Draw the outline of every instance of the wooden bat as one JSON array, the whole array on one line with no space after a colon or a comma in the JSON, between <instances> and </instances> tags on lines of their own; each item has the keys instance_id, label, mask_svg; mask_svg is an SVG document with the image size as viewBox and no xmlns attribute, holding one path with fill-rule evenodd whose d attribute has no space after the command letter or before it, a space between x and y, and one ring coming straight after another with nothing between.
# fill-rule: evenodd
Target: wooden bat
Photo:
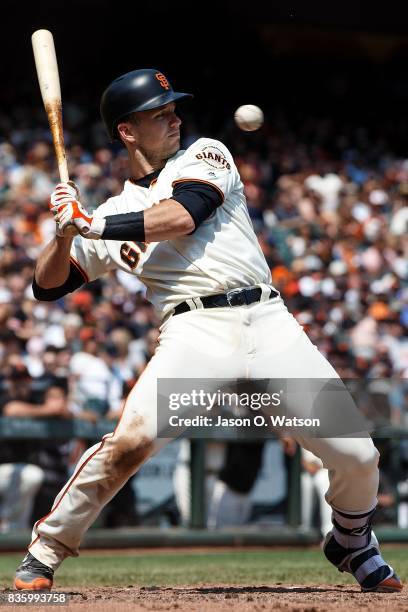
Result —
<instances>
[{"instance_id":1,"label":"wooden bat","mask_svg":"<svg viewBox=\"0 0 408 612\"><path fill-rule=\"evenodd\" d=\"M52 33L47 30L42 29L34 32L32 36L32 43L38 79L44 105L50 125L60 178L63 183L69 180L63 133L61 94L59 75L54 43Z\"/></svg>"},{"instance_id":2,"label":"wooden bat","mask_svg":"<svg viewBox=\"0 0 408 612\"><path fill-rule=\"evenodd\" d=\"M42 29L34 32L32 36L32 44L38 79L40 87L42 98L47 115L51 131L58 167L59 174L61 182L69 182L69 178L63 132L61 92L59 74L53 37L51 32L47 30ZM77 228L73 224L64 229L64 236L75 235L78 233Z\"/></svg>"}]
</instances>

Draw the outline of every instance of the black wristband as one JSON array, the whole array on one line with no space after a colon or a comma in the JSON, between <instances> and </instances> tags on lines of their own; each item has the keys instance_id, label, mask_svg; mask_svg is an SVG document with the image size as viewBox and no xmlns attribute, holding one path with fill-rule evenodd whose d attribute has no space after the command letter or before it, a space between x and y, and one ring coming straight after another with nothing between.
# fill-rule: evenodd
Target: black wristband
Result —
<instances>
[{"instance_id":1,"label":"black wristband","mask_svg":"<svg viewBox=\"0 0 408 612\"><path fill-rule=\"evenodd\" d=\"M127 240L141 242L145 242L144 215L144 211L121 214L118 214L105 217L106 223L102 236L103 240Z\"/></svg>"}]
</instances>

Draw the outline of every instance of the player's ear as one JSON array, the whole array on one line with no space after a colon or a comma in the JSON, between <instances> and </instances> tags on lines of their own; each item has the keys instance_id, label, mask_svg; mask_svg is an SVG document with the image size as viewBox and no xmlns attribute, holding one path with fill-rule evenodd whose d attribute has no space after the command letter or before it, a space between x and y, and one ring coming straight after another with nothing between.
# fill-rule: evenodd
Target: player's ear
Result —
<instances>
[{"instance_id":1,"label":"player's ear","mask_svg":"<svg viewBox=\"0 0 408 612\"><path fill-rule=\"evenodd\" d=\"M125 143L132 144L136 144L137 140L134 129L134 125L129 122L122 122L117 125L117 129L120 139Z\"/></svg>"}]
</instances>

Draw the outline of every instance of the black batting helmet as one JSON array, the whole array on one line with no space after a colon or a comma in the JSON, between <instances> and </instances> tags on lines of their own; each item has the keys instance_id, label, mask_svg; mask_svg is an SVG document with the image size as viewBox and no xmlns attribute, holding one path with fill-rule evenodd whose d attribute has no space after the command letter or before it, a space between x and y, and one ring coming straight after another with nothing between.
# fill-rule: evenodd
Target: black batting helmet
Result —
<instances>
[{"instance_id":1,"label":"black batting helmet","mask_svg":"<svg viewBox=\"0 0 408 612\"><path fill-rule=\"evenodd\" d=\"M150 110L167 104L171 102L193 97L192 94L175 92L164 74L154 69L139 69L127 73L117 78L107 87L102 96L100 110L105 126L112 141L118 138L116 127L122 118L134 112Z\"/></svg>"}]
</instances>

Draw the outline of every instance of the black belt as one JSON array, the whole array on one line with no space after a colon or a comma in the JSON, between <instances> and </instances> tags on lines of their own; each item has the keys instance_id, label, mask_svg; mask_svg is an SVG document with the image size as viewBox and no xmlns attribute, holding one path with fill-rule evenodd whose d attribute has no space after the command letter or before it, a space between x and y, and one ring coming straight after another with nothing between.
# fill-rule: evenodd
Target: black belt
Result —
<instances>
[{"instance_id":1,"label":"black belt","mask_svg":"<svg viewBox=\"0 0 408 612\"><path fill-rule=\"evenodd\" d=\"M231 307L235 306L248 305L260 301L262 294L262 289L259 287L234 289L224 294L218 294L200 297L201 298L192 298L192 301L199 299L201 301L203 308ZM174 315L180 314L194 309L185 301L176 306L174 310ZM279 293L273 289L270 289L270 293L267 299L271 299L279 296Z\"/></svg>"}]
</instances>

